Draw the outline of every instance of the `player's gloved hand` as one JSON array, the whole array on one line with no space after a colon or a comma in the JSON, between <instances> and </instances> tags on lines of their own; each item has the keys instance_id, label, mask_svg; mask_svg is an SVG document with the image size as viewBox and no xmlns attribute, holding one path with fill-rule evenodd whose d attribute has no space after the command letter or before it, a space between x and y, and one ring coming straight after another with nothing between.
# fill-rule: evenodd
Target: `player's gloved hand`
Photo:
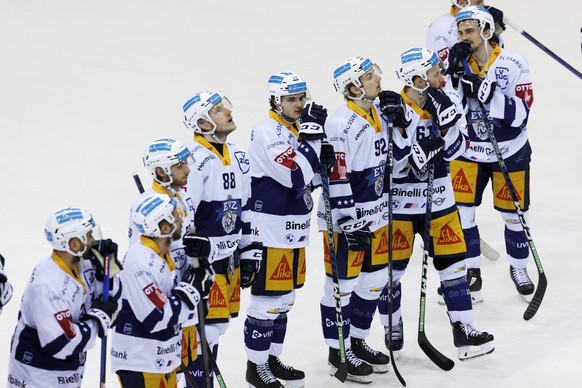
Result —
<instances>
[{"instance_id":1,"label":"player's gloved hand","mask_svg":"<svg viewBox=\"0 0 582 388\"><path fill-rule=\"evenodd\" d=\"M306 105L303 109L300 121L301 122L299 132L299 141L306 140L320 140L325 138L326 136L324 129L325 123L327 116L327 109L321 105L311 103Z\"/></svg>"},{"instance_id":2,"label":"player's gloved hand","mask_svg":"<svg viewBox=\"0 0 582 388\"><path fill-rule=\"evenodd\" d=\"M463 88L464 95L470 98L476 99L484 104L488 104L491 100L494 94L496 86L496 82L486 78L485 79L480 76L475 74L466 75L461 78L461 81Z\"/></svg>"},{"instance_id":3,"label":"player's gloved hand","mask_svg":"<svg viewBox=\"0 0 582 388\"><path fill-rule=\"evenodd\" d=\"M418 141L418 143L413 144L409 158L409 164L417 176L423 175L423 167L430 165L435 165L439 163L443 160L443 154L444 140L438 136L436 137L426 137Z\"/></svg>"},{"instance_id":4,"label":"player's gloved hand","mask_svg":"<svg viewBox=\"0 0 582 388\"><path fill-rule=\"evenodd\" d=\"M104 302L102 296L92 302L91 308L84 314L82 320L90 319L96 321L98 328L98 334L101 339L104 335L111 326L114 319L114 315L117 311L118 307L117 299L109 299Z\"/></svg>"},{"instance_id":5,"label":"player's gloved hand","mask_svg":"<svg viewBox=\"0 0 582 388\"><path fill-rule=\"evenodd\" d=\"M452 126L460 119L461 115L456 106L445 92L440 89L429 87L427 90L427 99L422 108L431 114L431 115L435 120L440 130L446 130Z\"/></svg>"},{"instance_id":6,"label":"player's gloved hand","mask_svg":"<svg viewBox=\"0 0 582 388\"><path fill-rule=\"evenodd\" d=\"M182 300L188 307L191 310L195 309L199 302L209 294L214 281L214 271L210 268L196 267L198 268L190 267L184 274L181 281L172 291L172 294Z\"/></svg>"},{"instance_id":7,"label":"player's gloved hand","mask_svg":"<svg viewBox=\"0 0 582 388\"><path fill-rule=\"evenodd\" d=\"M95 278L101 282L104 280L104 273L105 257L109 255L109 277L112 278L120 272L122 268L121 263L117 260L118 245L110 239L98 240L92 244L88 259L91 261L95 271Z\"/></svg>"},{"instance_id":8,"label":"player's gloved hand","mask_svg":"<svg viewBox=\"0 0 582 388\"><path fill-rule=\"evenodd\" d=\"M353 218L347 216L338 220L338 225L344 237L347 248L351 251L366 251L370 248L373 236L365 220L363 219L354 220Z\"/></svg>"},{"instance_id":9,"label":"player's gloved hand","mask_svg":"<svg viewBox=\"0 0 582 388\"><path fill-rule=\"evenodd\" d=\"M503 18L504 16L503 11L494 7L490 6L485 6L485 7L493 17L495 25L495 29L494 33L498 35L502 33L502 32L506 30L506 25L504 22Z\"/></svg>"},{"instance_id":10,"label":"player's gloved hand","mask_svg":"<svg viewBox=\"0 0 582 388\"><path fill-rule=\"evenodd\" d=\"M261 265L263 250L263 244L260 242L252 242L251 244L239 250L241 281L241 288L249 288L255 281Z\"/></svg>"},{"instance_id":11,"label":"player's gloved hand","mask_svg":"<svg viewBox=\"0 0 582 388\"><path fill-rule=\"evenodd\" d=\"M13 293L13 289L11 285L8 280L4 267L5 261L4 257L0 254L0 311L3 306L7 304L11 298Z\"/></svg>"},{"instance_id":12,"label":"player's gloved hand","mask_svg":"<svg viewBox=\"0 0 582 388\"><path fill-rule=\"evenodd\" d=\"M330 175L335 164L335 152L333 147L330 143L326 141L321 141L320 161L321 169L326 169L328 177Z\"/></svg>"},{"instance_id":13,"label":"player's gloved hand","mask_svg":"<svg viewBox=\"0 0 582 388\"><path fill-rule=\"evenodd\" d=\"M464 73L463 59L467 60L472 55L473 51L469 42L458 42L449 49L448 66L446 73L451 75L453 78L457 78L461 77Z\"/></svg>"},{"instance_id":14,"label":"player's gloved hand","mask_svg":"<svg viewBox=\"0 0 582 388\"><path fill-rule=\"evenodd\" d=\"M199 235L194 232L188 232L183 238L184 251L186 255L193 258L197 258L199 262L201 267L208 268L211 266L208 260L211 250L211 245L210 241L207 237Z\"/></svg>"},{"instance_id":15,"label":"player's gloved hand","mask_svg":"<svg viewBox=\"0 0 582 388\"><path fill-rule=\"evenodd\" d=\"M411 121L408 115L405 102L400 94L392 91L381 91L378 96L380 104L380 109L383 114L387 116L391 116L394 127L406 128L410 125Z\"/></svg>"}]
</instances>

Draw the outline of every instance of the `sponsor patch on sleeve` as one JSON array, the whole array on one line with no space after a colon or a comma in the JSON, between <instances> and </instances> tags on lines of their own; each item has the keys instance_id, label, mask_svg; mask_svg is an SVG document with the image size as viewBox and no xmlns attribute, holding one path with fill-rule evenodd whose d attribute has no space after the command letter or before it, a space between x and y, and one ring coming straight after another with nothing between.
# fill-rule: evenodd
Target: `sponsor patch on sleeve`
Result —
<instances>
[{"instance_id":1,"label":"sponsor patch on sleeve","mask_svg":"<svg viewBox=\"0 0 582 388\"><path fill-rule=\"evenodd\" d=\"M167 299L166 295L162 291L158 289L154 283L150 283L150 284L146 286L143 290L145 294L154 305L155 305L158 310L162 310L165 303L166 303Z\"/></svg>"},{"instance_id":2,"label":"sponsor patch on sleeve","mask_svg":"<svg viewBox=\"0 0 582 388\"><path fill-rule=\"evenodd\" d=\"M54 314L55 318L62 329L66 337L70 340L74 338L76 334L72 319L72 315L68 309L66 310L60 311Z\"/></svg>"},{"instance_id":3,"label":"sponsor patch on sleeve","mask_svg":"<svg viewBox=\"0 0 582 388\"><path fill-rule=\"evenodd\" d=\"M532 106L534 98L533 93L533 86L530 82L526 84L520 84L516 85L516 87L515 91L517 96L526 102L526 103L530 108Z\"/></svg>"},{"instance_id":4,"label":"sponsor patch on sleeve","mask_svg":"<svg viewBox=\"0 0 582 388\"><path fill-rule=\"evenodd\" d=\"M297 166L295 162L296 153L294 149L292 147L288 147L285 151L275 157L274 161L277 163L282 165L293 171L297 169Z\"/></svg>"}]
</instances>

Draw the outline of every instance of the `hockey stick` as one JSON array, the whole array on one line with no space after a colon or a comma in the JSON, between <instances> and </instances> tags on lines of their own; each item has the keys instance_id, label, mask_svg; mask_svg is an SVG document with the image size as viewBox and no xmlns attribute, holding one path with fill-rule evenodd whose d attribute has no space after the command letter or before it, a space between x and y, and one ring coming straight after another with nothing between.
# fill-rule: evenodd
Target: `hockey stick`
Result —
<instances>
[{"instance_id":1,"label":"hockey stick","mask_svg":"<svg viewBox=\"0 0 582 388\"><path fill-rule=\"evenodd\" d=\"M100 388L106 388L106 372L107 368L106 364L107 358L107 342L108 330L105 330L103 336L101 343L101 355L100 378ZM109 298L110 257L108 253L104 258L103 269L103 301L107 302Z\"/></svg>"},{"instance_id":2,"label":"hockey stick","mask_svg":"<svg viewBox=\"0 0 582 388\"><path fill-rule=\"evenodd\" d=\"M562 65L569 70L575 75L582 80L582 73L569 64L528 33L520 27L513 21L506 16L504 16L503 21L539 48Z\"/></svg>"},{"instance_id":3,"label":"hockey stick","mask_svg":"<svg viewBox=\"0 0 582 388\"><path fill-rule=\"evenodd\" d=\"M325 386L327 388L335 387L339 383L343 384L346 380L348 375L343 330L343 321L339 282L337 263L335 252L334 235L331 209L329 181L327 166L321 166L322 194L324 202L325 212L325 216L328 238L328 245L332 272L332 276L334 292L334 296L336 304L336 321L338 334L340 362L334 375L328 381Z\"/></svg>"},{"instance_id":4,"label":"hockey stick","mask_svg":"<svg viewBox=\"0 0 582 388\"><path fill-rule=\"evenodd\" d=\"M181 360L179 367L192 387L195 388L199 388L192 373ZM140 178L137 172L133 172L132 175L136 186L140 194L144 193L144 188ZM205 378L210 374L205 372ZM202 306L199 302L198 307ZM202 356L206 359L204 356L204 351ZM208 387L211 385L207 385Z\"/></svg>"},{"instance_id":5,"label":"hockey stick","mask_svg":"<svg viewBox=\"0 0 582 388\"><path fill-rule=\"evenodd\" d=\"M495 136L492 123L488 123L487 128L488 135L495 152L500 168L513 203L521 225L527 239L529 247L535 262L538 272L539 277L537 286L533 297L523 315L524 320L530 320L537 312L543 300L547 286L547 279L531 234L529 226L520 205L515 188L512 182L506 165ZM477 99L483 119L488 121L487 113L481 101ZM467 60L463 59L463 64L466 74L472 74L471 70L468 64Z\"/></svg>"},{"instance_id":6,"label":"hockey stick","mask_svg":"<svg viewBox=\"0 0 582 388\"><path fill-rule=\"evenodd\" d=\"M397 377L402 386L406 387L406 383L399 371L396 365L395 359L392 348L392 330L393 318L392 320L393 306L392 292L393 290L393 195L392 191L393 183L393 129L393 116L387 116L386 120L388 124L388 175L389 179L388 204L388 236L389 246L388 256L389 270L388 293L388 325L389 327L388 332L389 338L388 347L391 363Z\"/></svg>"},{"instance_id":7,"label":"hockey stick","mask_svg":"<svg viewBox=\"0 0 582 388\"><path fill-rule=\"evenodd\" d=\"M440 368L447 371L452 369L455 365L453 361L438 351L428 340L425 330L425 315L426 295L428 264L430 240L430 231L432 204L432 199L434 179L434 165L428 165L427 192L425 219L425 225L423 239L424 248L423 249L423 257L421 275L420 302L419 311L418 340L419 346L432 362ZM436 125L433 122L433 127Z\"/></svg>"}]
</instances>

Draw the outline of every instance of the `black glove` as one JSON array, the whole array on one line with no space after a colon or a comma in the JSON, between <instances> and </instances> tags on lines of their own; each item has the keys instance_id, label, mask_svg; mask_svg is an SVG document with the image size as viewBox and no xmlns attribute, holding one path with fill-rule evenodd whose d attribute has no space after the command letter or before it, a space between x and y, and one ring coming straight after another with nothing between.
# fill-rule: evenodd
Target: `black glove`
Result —
<instances>
[{"instance_id":1,"label":"black glove","mask_svg":"<svg viewBox=\"0 0 582 388\"><path fill-rule=\"evenodd\" d=\"M171 292L186 303L190 309L194 309L201 299L205 298L210 292L210 290L214 282L214 270L200 267L196 268L190 267L184 274L181 281Z\"/></svg>"},{"instance_id":2,"label":"black glove","mask_svg":"<svg viewBox=\"0 0 582 388\"><path fill-rule=\"evenodd\" d=\"M501 33L506 30L506 25L504 22L503 18L504 16L503 11L494 7L490 6L485 6L485 7L493 17L495 25L494 32L498 35Z\"/></svg>"},{"instance_id":3,"label":"black glove","mask_svg":"<svg viewBox=\"0 0 582 388\"><path fill-rule=\"evenodd\" d=\"M248 288L253 284L260 269L263 251L263 244L259 242L254 242L249 245L239 250L241 281L241 288Z\"/></svg>"},{"instance_id":4,"label":"black glove","mask_svg":"<svg viewBox=\"0 0 582 388\"><path fill-rule=\"evenodd\" d=\"M95 278L101 282L104 280L104 260L105 256L109 255L109 277L112 278L120 272L122 268L121 263L117 260L118 245L110 239L98 240L92 244L88 259L91 261L95 271Z\"/></svg>"},{"instance_id":5,"label":"black glove","mask_svg":"<svg viewBox=\"0 0 582 388\"><path fill-rule=\"evenodd\" d=\"M0 253L0 311L3 306L7 304L11 298L13 293L13 289L11 285L7 280L7 276L3 266L5 262L4 258Z\"/></svg>"},{"instance_id":6,"label":"black glove","mask_svg":"<svg viewBox=\"0 0 582 388\"><path fill-rule=\"evenodd\" d=\"M440 130L444 130L449 128L455 124L460 118L462 113L458 112L456 105L451 101L449 96L443 90L430 87L427 90L427 99L422 108L431 114L433 118L437 123Z\"/></svg>"},{"instance_id":7,"label":"black glove","mask_svg":"<svg viewBox=\"0 0 582 388\"><path fill-rule=\"evenodd\" d=\"M320 164L321 168L325 168L327 172L327 176L330 175L335 164L335 152L333 146L329 143L325 141L321 141Z\"/></svg>"},{"instance_id":8,"label":"black glove","mask_svg":"<svg viewBox=\"0 0 582 388\"><path fill-rule=\"evenodd\" d=\"M383 91L379 93L380 110L383 114L387 116L392 116L392 122L395 127L406 128L410 125L411 121L407 116L406 104L400 94L392 91Z\"/></svg>"},{"instance_id":9,"label":"black glove","mask_svg":"<svg viewBox=\"0 0 582 388\"><path fill-rule=\"evenodd\" d=\"M327 109L321 105L310 103L303 108L302 114L300 119L301 121L299 132L299 141L306 140L320 140L326 137L324 129L325 123L327 116Z\"/></svg>"},{"instance_id":10,"label":"black glove","mask_svg":"<svg viewBox=\"0 0 582 388\"><path fill-rule=\"evenodd\" d=\"M102 296L92 302L91 308L83 315L82 320L93 320L97 322L98 330L98 334L101 339L104 335L111 326L113 319L113 315L117 312L118 304L116 299L111 298L104 302Z\"/></svg>"},{"instance_id":11,"label":"black glove","mask_svg":"<svg viewBox=\"0 0 582 388\"><path fill-rule=\"evenodd\" d=\"M463 87L463 91L466 96L477 100L487 105L491 100L494 94L494 91L496 87L496 82L486 78L485 79L480 76L475 74L466 75L461 78L461 82Z\"/></svg>"},{"instance_id":12,"label":"black glove","mask_svg":"<svg viewBox=\"0 0 582 388\"><path fill-rule=\"evenodd\" d=\"M469 42L458 42L449 49L448 66L446 73L451 75L453 79L457 79L463 75L464 73L463 59L468 60L471 55L472 55L473 51Z\"/></svg>"},{"instance_id":13,"label":"black glove","mask_svg":"<svg viewBox=\"0 0 582 388\"><path fill-rule=\"evenodd\" d=\"M430 165L435 165L439 163L443 160L443 154L444 140L440 137L426 137L418 141L418 143L413 144L409 158L409 164L417 176L422 176L424 167Z\"/></svg>"},{"instance_id":14,"label":"black glove","mask_svg":"<svg viewBox=\"0 0 582 388\"><path fill-rule=\"evenodd\" d=\"M211 250L211 245L210 241L207 237L199 235L194 232L188 232L183 238L183 242L185 254L190 257L199 259L200 266L206 268L210 268L210 264L208 260Z\"/></svg>"},{"instance_id":15,"label":"black glove","mask_svg":"<svg viewBox=\"0 0 582 388\"><path fill-rule=\"evenodd\" d=\"M365 220L363 219L354 220L353 218L347 216L338 220L338 225L341 230L344 237L347 248L351 251L366 251L370 248L373 236Z\"/></svg>"}]
</instances>

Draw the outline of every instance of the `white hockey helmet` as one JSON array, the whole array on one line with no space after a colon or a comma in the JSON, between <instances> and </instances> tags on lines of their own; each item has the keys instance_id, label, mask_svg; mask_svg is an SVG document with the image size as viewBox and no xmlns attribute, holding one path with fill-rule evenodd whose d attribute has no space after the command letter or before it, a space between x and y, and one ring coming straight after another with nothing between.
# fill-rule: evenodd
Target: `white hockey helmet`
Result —
<instances>
[{"instance_id":1,"label":"white hockey helmet","mask_svg":"<svg viewBox=\"0 0 582 388\"><path fill-rule=\"evenodd\" d=\"M54 250L61 251L65 251L70 254L77 257L82 257L88 248L89 242L87 238L87 234L95 230L99 233L99 227L95 222L91 214L86 211L79 208L69 207L60 210L49 217L45 226L45 237L48 242L52 244ZM70 248L69 243L72 238L77 238L84 246L83 250L75 253ZM94 239L100 239L100 237L94 233Z\"/></svg>"},{"instance_id":2,"label":"white hockey helmet","mask_svg":"<svg viewBox=\"0 0 582 388\"><path fill-rule=\"evenodd\" d=\"M467 6L469 4L459 4L459 1L457 0L451 0L451 3L455 6L460 7L458 8L463 8ZM469 2L470 4L470 1Z\"/></svg>"},{"instance_id":3,"label":"white hockey helmet","mask_svg":"<svg viewBox=\"0 0 582 388\"><path fill-rule=\"evenodd\" d=\"M485 40L487 40L491 38L495 29L495 23L493 17L489 11L485 8L480 6L469 6L462 9L456 16L455 20L455 24L457 28L461 21L470 20L476 20L479 24L481 37ZM484 32L486 28L490 28L490 33L488 37L484 37Z\"/></svg>"},{"instance_id":4,"label":"white hockey helmet","mask_svg":"<svg viewBox=\"0 0 582 388\"><path fill-rule=\"evenodd\" d=\"M363 86L360 77L368 71L373 69L375 73L381 76L382 72L380 68L368 58L356 56L348 59L337 68L335 69L333 74L335 90L348 97L348 92L345 88L349 85L352 84L359 88L363 91Z\"/></svg>"},{"instance_id":5,"label":"white hockey helmet","mask_svg":"<svg viewBox=\"0 0 582 388\"><path fill-rule=\"evenodd\" d=\"M429 86L427 72L436 65L442 66L437 54L423 47L414 47L405 51L400 55L399 60L398 67L396 71L398 78L404 82L408 86L420 91L426 90ZM420 90L414 86L414 77L419 76L427 82L426 88Z\"/></svg>"},{"instance_id":6,"label":"white hockey helmet","mask_svg":"<svg viewBox=\"0 0 582 388\"><path fill-rule=\"evenodd\" d=\"M210 116L209 112L213 107L221 102L227 109L232 110L232 105L230 101L227 97L223 96L218 93L210 91L205 91L196 94L183 105L184 123L187 127L194 130L194 132L201 134L213 134L216 129L216 125ZM200 119L206 120L212 124L213 128L209 131L205 131L197 125Z\"/></svg>"},{"instance_id":7,"label":"white hockey helmet","mask_svg":"<svg viewBox=\"0 0 582 388\"><path fill-rule=\"evenodd\" d=\"M143 164L151 173L155 181L166 187L170 186L173 182L173 177L171 167L177 164L184 163L190 165L194 163L194 159L188 148L179 141L172 138L161 138L153 141L147 148L143 157ZM169 182L161 182L155 170L159 167L163 169L170 179Z\"/></svg>"},{"instance_id":8,"label":"white hockey helmet","mask_svg":"<svg viewBox=\"0 0 582 388\"><path fill-rule=\"evenodd\" d=\"M140 234L149 237L171 237L177 227L177 218L173 216L173 212L176 207L176 202L167 195L159 194L149 194L142 196L135 209L132 220ZM165 220L173 226L173 230L167 234L162 234L159 223Z\"/></svg>"},{"instance_id":9,"label":"white hockey helmet","mask_svg":"<svg viewBox=\"0 0 582 388\"><path fill-rule=\"evenodd\" d=\"M269 77L267 84L267 93L270 100L273 96L277 105L281 105L281 97L296 94L305 93L306 100L310 100L310 93L304 80L300 76L293 72L289 71L285 71L283 72L274 74Z\"/></svg>"}]
</instances>

